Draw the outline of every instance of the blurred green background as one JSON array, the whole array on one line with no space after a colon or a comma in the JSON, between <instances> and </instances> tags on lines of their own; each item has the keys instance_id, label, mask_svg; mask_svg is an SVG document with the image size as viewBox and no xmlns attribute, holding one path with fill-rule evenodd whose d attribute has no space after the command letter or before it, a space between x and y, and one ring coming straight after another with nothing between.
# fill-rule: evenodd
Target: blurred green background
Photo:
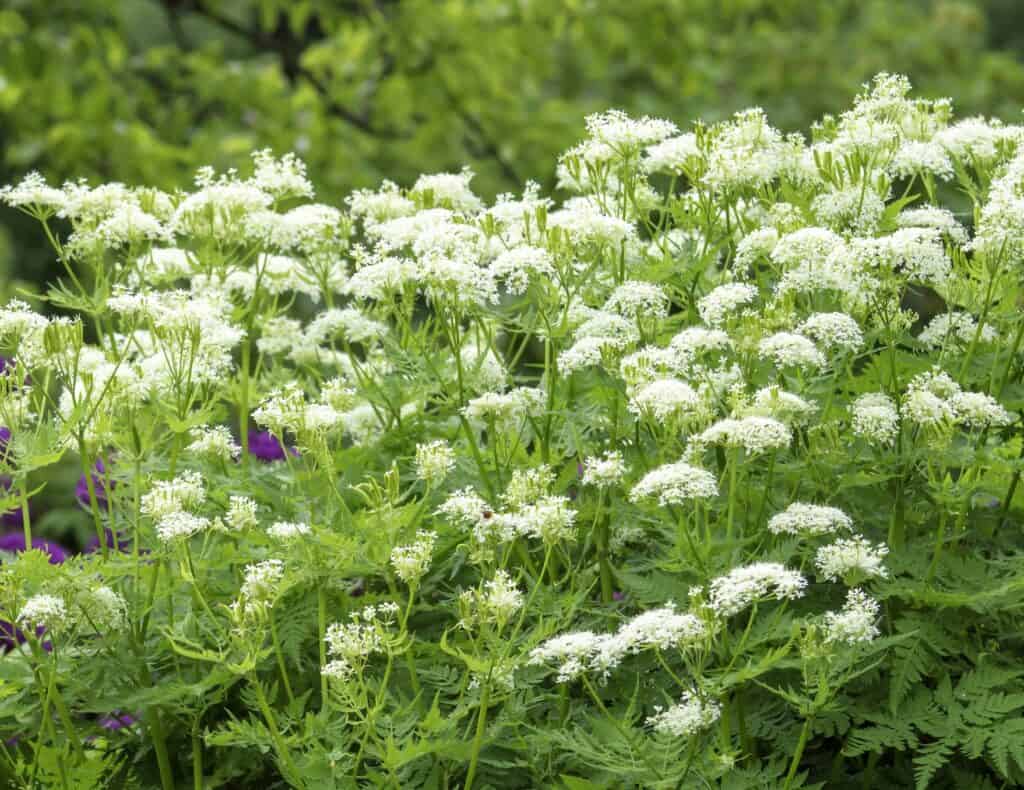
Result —
<instances>
[{"instance_id":1,"label":"blurred green background","mask_svg":"<svg viewBox=\"0 0 1024 790\"><path fill-rule=\"evenodd\" d=\"M187 184L197 165L245 168L251 149L294 150L307 161L321 200L337 203L350 188L373 185L385 177L407 185L418 173L472 166L478 173L476 188L486 196L519 188L527 177L551 185L555 156L580 137L585 114L612 107L687 123L694 118L718 119L753 103L765 107L776 126L799 130L823 113L845 108L860 84L882 69L907 73L923 96L954 96L959 115L985 113L1015 121L1024 103L1024 17L1016 0L287 0L4 0L0 5L0 184L37 168L53 182L80 177L156 185L168 189ZM11 209L0 213L0 299L6 300L16 288L34 288L57 272L34 223Z\"/></svg>"}]
</instances>

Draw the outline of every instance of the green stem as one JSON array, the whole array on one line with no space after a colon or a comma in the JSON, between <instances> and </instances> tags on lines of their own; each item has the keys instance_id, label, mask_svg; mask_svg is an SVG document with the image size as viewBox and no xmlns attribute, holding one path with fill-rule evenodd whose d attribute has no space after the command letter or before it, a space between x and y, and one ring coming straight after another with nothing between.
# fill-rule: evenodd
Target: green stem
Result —
<instances>
[{"instance_id":1,"label":"green stem","mask_svg":"<svg viewBox=\"0 0 1024 790\"><path fill-rule=\"evenodd\" d=\"M175 790L175 784L160 712L158 708L152 708L148 717L148 726L156 755L159 773L163 790Z\"/></svg>"},{"instance_id":2,"label":"green stem","mask_svg":"<svg viewBox=\"0 0 1024 790\"><path fill-rule=\"evenodd\" d=\"M944 507L940 511L938 523L935 536L935 542L932 559L927 576L927 581L931 582L934 577L942 552L945 537L946 515L946 511Z\"/></svg>"},{"instance_id":3,"label":"green stem","mask_svg":"<svg viewBox=\"0 0 1024 790\"><path fill-rule=\"evenodd\" d=\"M614 593L614 574L610 559L609 544L610 540L608 519L604 517L603 507L605 494L603 490L599 493L598 508L598 514L596 520L597 525L595 539L599 564L602 603L608 604L613 601Z\"/></svg>"},{"instance_id":4,"label":"green stem","mask_svg":"<svg viewBox=\"0 0 1024 790\"><path fill-rule=\"evenodd\" d=\"M487 713L490 700L490 680L493 669L493 663L482 686L481 698L478 713L476 727L467 776L463 790L472 790L472 785L476 774L479 756L486 727Z\"/></svg>"},{"instance_id":5,"label":"green stem","mask_svg":"<svg viewBox=\"0 0 1024 790\"><path fill-rule=\"evenodd\" d=\"M737 455L738 451L734 450L728 462L729 466L729 496L727 518L726 539L728 543L732 540L736 498L738 461Z\"/></svg>"},{"instance_id":6,"label":"green stem","mask_svg":"<svg viewBox=\"0 0 1024 790\"><path fill-rule=\"evenodd\" d=\"M243 468L247 470L250 462L249 455L249 439L248 435L249 413L249 398L251 345L249 336L250 332L242 342L241 361L241 374L239 406L239 427L241 447L241 461ZM287 455L287 446L285 450Z\"/></svg>"},{"instance_id":7,"label":"green stem","mask_svg":"<svg viewBox=\"0 0 1024 790\"><path fill-rule=\"evenodd\" d=\"M318 635L320 667L321 695L321 711L326 707L328 700L328 677L323 673L323 669L327 662L326 655L326 642L325 638L326 632L327 605L326 594L321 581L317 583Z\"/></svg>"},{"instance_id":8,"label":"green stem","mask_svg":"<svg viewBox=\"0 0 1024 790\"><path fill-rule=\"evenodd\" d=\"M286 744L283 739L266 696L257 678L253 675L251 681L253 686L256 691L258 704L271 735L278 757L285 771L285 778L290 784L296 781L300 775L293 762Z\"/></svg>"},{"instance_id":9,"label":"green stem","mask_svg":"<svg viewBox=\"0 0 1024 790\"><path fill-rule=\"evenodd\" d=\"M27 480L23 480L19 488L20 490L21 508L23 523L25 550L27 551L32 548L32 543L31 520L28 502L27 485Z\"/></svg>"},{"instance_id":10,"label":"green stem","mask_svg":"<svg viewBox=\"0 0 1024 790\"><path fill-rule=\"evenodd\" d=\"M203 790L203 764L202 741L198 733L199 719L197 716L191 736L192 761L193 775L193 784L194 790Z\"/></svg>"},{"instance_id":11,"label":"green stem","mask_svg":"<svg viewBox=\"0 0 1024 790\"><path fill-rule=\"evenodd\" d=\"M799 738L796 749L793 755L787 775L785 784L782 790L789 790L798 770L801 759L809 737L812 718L805 718L803 726Z\"/></svg>"},{"instance_id":12,"label":"green stem","mask_svg":"<svg viewBox=\"0 0 1024 790\"><path fill-rule=\"evenodd\" d=\"M95 530L101 547L103 560L109 559L109 547L106 538L98 505L94 482L89 463L85 453L84 441L79 440L79 451L81 463L89 497L90 510L93 518Z\"/></svg>"},{"instance_id":13,"label":"green stem","mask_svg":"<svg viewBox=\"0 0 1024 790\"><path fill-rule=\"evenodd\" d=\"M282 682L290 705L294 703L294 695L291 686L277 630L276 621L272 607L270 607L269 616L269 621L274 650Z\"/></svg>"}]
</instances>

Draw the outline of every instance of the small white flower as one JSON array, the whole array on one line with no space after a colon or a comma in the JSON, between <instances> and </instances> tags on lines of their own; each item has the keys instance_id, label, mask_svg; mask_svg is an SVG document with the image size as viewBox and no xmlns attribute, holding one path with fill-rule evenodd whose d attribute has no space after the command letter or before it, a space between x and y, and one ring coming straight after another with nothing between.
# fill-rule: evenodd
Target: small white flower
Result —
<instances>
[{"instance_id":1,"label":"small white flower","mask_svg":"<svg viewBox=\"0 0 1024 790\"><path fill-rule=\"evenodd\" d=\"M670 419L691 416L701 408L701 400L697 392L686 382L676 379L658 379L642 386L632 397L629 402L630 411L638 415L652 417L657 423L663 423Z\"/></svg>"},{"instance_id":2,"label":"small white flower","mask_svg":"<svg viewBox=\"0 0 1024 790\"><path fill-rule=\"evenodd\" d=\"M739 314L740 309L752 303L758 297L758 289L751 285L740 283L729 283L717 287L701 299L698 303L698 311L702 320L711 327L720 327L729 318Z\"/></svg>"},{"instance_id":3,"label":"small white flower","mask_svg":"<svg viewBox=\"0 0 1024 790\"><path fill-rule=\"evenodd\" d=\"M1014 421L1014 417L1000 404L991 396L985 393L973 392L960 392L953 395L949 402L958 423L972 429L979 429L989 427L1000 427L1008 425Z\"/></svg>"},{"instance_id":4,"label":"small white flower","mask_svg":"<svg viewBox=\"0 0 1024 790\"><path fill-rule=\"evenodd\" d=\"M798 331L817 342L827 351L831 352L835 351L851 353L860 349L865 342L859 325L855 319L844 313L814 313L800 324Z\"/></svg>"},{"instance_id":5,"label":"small white flower","mask_svg":"<svg viewBox=\"0 0 1024 790\"><path fill-rule=\"evenodd\" d=\"M799 334L784 332L779 332L769 337L762 339L758 345L758 353L762 357L770 360L779 368L793 367L808 370L815 370L824 367L826 361L823 355L810 339Z\"/></svg>"},{"instance_id":6,"label":"small white flower","mask_svg":"<svg viewBox=\"0 0 1024 790\"><path fill-rule=\"evenodd\" d=\"M701 433L692 438L693 445L698 448L714 445L737 448L741 447L751 454L757 454L772 450L777 450L787 448L792 440L792 433L789 427L778 420L768 417L749 416L739 419L729 418L717 422Z\"/></svg>"},{"instance_id":7,"label":"small white flower","mask_svg":"<svg viewBox=\"0 0 1024 790\"><path fill-rule=\"evenodd\" d=\"M824 615L827 634L826 641L851 645L872 640L881 634L876 624L880 611L879 603L858 588L848 590L845 606L838 612L828 612Z\"/></svg>"},{"instance_id":8,"label":"small white flower","mask_svg":"<svg viewBox=\"0 0 1024 790\"><path fill-rule=\"evenodd\" d=\"M562 683L574 680L587 672L596 669L599 663L599 658L608 646L609 637L588 631L569 633L550 639L530 652L530 664L534 665L554 663L558 665L557 682ZM616 653L612 660L601 662L605 671L609 670L618 664L621 659L621 653Z\"/></svg>"},{"instance_id":9,"label":"small white flower","mask_svg":"<svg viewBox=\"0 0 1024 790\"><path fill-rule=\"evenodd\" d=\"M285 570L285 563L278 559L270 559L247 565L244 571L244 580L239 592L247 602L258 603L266 603L272 601L284 576Z\"/></svg>"},{"instance_id":10,"label":"small white flower","mask_svg":"<svg viewBox=\"0 0 1024 790\"><path fill-rule=\"evenodd\" d=\"M469 630L475 623L490 623L502 628L523 605L523 595L508 572L502 569L497 569L493 578L484 582L482 590L467 590L460 595L459 604L463 615L460 621L460 626Z\"/></svg>"},{"instance_id":11,"label":"small white flower","mask_svg":"<svg viewBox=\"0 0 1024 790\"><path fill-rule=\"evenodd\" d=\"M714 578L709 585L708 602L712 610L721 617L731 617L756 602L770 598L779 600L799 598L803 595L807 582L799 572L788 570L779 563L762 562L733 569L727 575Z\"/></svg>"},{"instance_id":12,"label":"small white flower","mask_svg":"<svg viewBox=\"0 0 1024 790\"><path fill-rule=\"evenodd\" d=\"M852 519L839 508L796 502L771 518L768 523L768 529L775 534L793 534L820 535L851 530L853 525Z\"/></svg>"},{"instance_id":13,"label":"small white flower","mask_svg":"<svg viewBox=\"0 0 1024 790\"><path fill-rule=\"evenodd\" d=\"M771 417L789 426L805 426L809 424L817 409L816 405L795 394L783 390L777 385L770 385L757 391L752 399L750 411L756 414Z\"/></svg>"},{"instance_id":14,"label":"small white flower","mask_svg":"<svg viewBox=\"0 0 1024 790\"><path fill-rule=\"evenodd\" d=\"M157 521L166 515L196 508L205 501L205 491L202 478L197 472L188 471L169 481L156 481L149 492L141 497L141 513Z\"/></svg>"},{"instance_id":15,"label":"small white flower","mask_svg":"<svg viewBox=\"0 0 1024 790\"><path fill-rule=\"evenodd\" d=\"M83 614L83 622L99 633L119 631L126 629L128 622L128 615L127 604L124 598L109 587L102 585L92 589L83 591L76 596L75 602Z\"/></svg>"},{"instance_id":16,"label":"small white flower","mask_svg":"<svg viewBox=\"0 0 1024 790\"><path fill-rule=\"evenodd\" d=\"M615 636L625 652L636 653L648 648L667 650L671 648L683 649L699 642L707 635L707 627L703 621L694 614L676 612L673 604L665 607L649 610L638 615L620 627Z\"/></svg>"},{"instance_id":17,"label":"small white flower","mask_svg":"<svg viewBox=\"0 0 1024 790\"><path fill-rule=\"evenodd\" d=\"M681 461L659 467L646 474L642 479L633 486L629 496L630 500L634 502L656 497L661 506L681 504L692 499L703 499L717 496L718 492L716 477L708 471Z\"/></svg>"},{"instance_id":18,"label":"small white flower","mask_svg":"<svg viewBox=\"0 0 1024 790\"><path fill-rule=\"evenodd\" d=\"M933 349L946 346L956 349L965 349L973 342L976 334L979 342L987 344L995 342L999 338L995 328L987 324L982 329L980 334L977 330L977 322L973 316L966 312L953 311L935 316L918 336L918 340Z\"/></svg>"},{"instance_id":19,"label":"small white flower","mask_svg":"<svg viewBox=\"0 0 1024 790\"><path fill-rule=\"evenodd\" d=\"M815 563L823 578L829 581L856 579L884 578L888 573L883 563L889 549L883 544L872 544L862 536L855 536L851 538L841 538L830 544L822 547L816 552Z\"/></svg>"},{"instance_id":20,"label":"small white flower","mask_svg":"<svg viewBox=\"0 0 1024 790\"><path fill-rule=\"evenodd\" d=\"M300 522L294 522L278 521L268 528L267 533L271 538L283 541L290 541L311 534L311 530L308 524Z\"/></svg>"},{"instance_id":21,"label":"small white flower","mask_svg":"<svg viewBox=\"0 0 1024 790\"><path fill-rule=\"evenodd\" d=\"M680 702L666 709L655 705L655 714L647 719L646 723L657 732L679 738L689 738L710 727L720 718L721 706L715 701L702 699L692 692L683 692Z\"/></svg>"},{"instance_id":22,"label":"small white flower","mask_svg":"<svg viewBox=\"0 0 1024 790\"><path fill-rule=\"evenodd\" d=\"M254 528L258 525L258 507L256 502L248 497L232 495L230 498L226 516L227 523L230 528L239 531Z\"/></svg>"},{"instance_id":23,"label":"small white flower","mask_svg":"<svg viewBox=\"0 0 1024 790\"><path fill-rule=\"evenodd\" d=\"M416 476L433 487L443 481L454 468L456 463L454 450L444 440L438 440L416 446Z\"/></svg>"},{"instance_id":24,"label":"small white flower","mask_svg":"<svg viewBox=\"0 0 1024 790\"><path fill-rule=\"evenodd\" d=\"M618 484L626 473L626 467L621 451L607 451L603 456L593 456L583 459L583 473L581 481L584 485L592 485L599 488L606 488Z\"/></svg>"},{"instance_id":25,"label":"small white flower","mask_svg":"<svg viewBox=\"0 0 1024 790\"><path fill-rule=\"evenodd\" d=\"M205 426L193 429L190 433L193 442L187 446L188 451L197 455L227 461L237 457L241 453L241 449L227 427L219 426Z\"/></svg>"},{"instance_id":26,"label":"small white flower","mask_svg":"<svg viewBox=\"0 0 1024 790\"><path fill-rule=\"evenodd\" d=\"M178 540L184 540L210 527L211 523L208 518L198 516L182 511L169 512L160 517L156 527L157 535L160 540L166 543Z\"/></svg>"},{"instance_id":27,"label":"small white flower","mask_svg":"<svg viewBox=\"0 0 1024 790\"><path fill-rule=\"evenodd\" d=\"M17 616L17 623L25 629L31 628L44 627L51 631L58 632L73 624L63 598L48 594L38 594L29 598L25 603Z\"/></svg>"},{"instance_id":28,"label":"small white flower","mask_svg":"<svg viewBox=\"0 0 1024 790\"><path fill-rule=\"evenodd\" d=\"M564 540L572 540L575 535L574 529L576 512L569 507L569 501L566 497L554 496L546 496L517 510L514 515L518 523L520 533L529 537L541 538L546 544Z\"/></svg>"},{"instance_id":29,"label":"small white flower","mask_svg":"<svg viewBox=\"0 0 1024 790\"><path fill-rule=\"evenodd\" d=\"M659 319L668 316L669 298L662 288L652 283L634 280L629 280L617 287L605 302L602 310L634 319Z\"/></svg>"},{"instance_id":30,"label":"small white flower","mask_svg":"<svg viewBox=\"0 0 1024 790\"><path fill-rule=\"evenodd\" d=\"M873 444L890 445L894 442L899 432L899 416L894 402L884 393L868 393L857 398L851 406L853 433Z\"/></svg>"},{"instance_id":31,"label":"small white flower","mask_svg":"<svg viewBox=\"0 0 1024 790\"><path fill-rule=\"evenodd\" d=\"M397 546L392 549L390 560L396 576L410 586L418 584L429 568L437 537L437 533L428 531L419 531L415 543L403 546Z\"/></svg>"}]
</instances>

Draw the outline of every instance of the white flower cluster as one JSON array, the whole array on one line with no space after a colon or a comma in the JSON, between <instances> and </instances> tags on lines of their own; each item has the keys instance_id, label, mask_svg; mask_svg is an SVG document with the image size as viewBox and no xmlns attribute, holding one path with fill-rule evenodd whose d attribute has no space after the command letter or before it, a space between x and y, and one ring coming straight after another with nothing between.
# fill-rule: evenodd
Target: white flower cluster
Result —
<instances>
[{"instance_id":1,"label":"white flower cluster","mask_svg":"<svg viewBox=\"0 0 1024 790\"><path fill-rule=\"evenodd\" d=\"M868 393L857 398L851 406L852 418L852 427L854 434L865 439L870 443L883 446L892 445L899 432L899 414L894 401L883 393Z\"/></svg>"},{"instance_id":2,"label":"white flower cluster","mask_svg":"<svg viewBox=\"0 0 1024 790\"><path fill-rule=\"evenodd\" d=\"M351 613L349 623L334 623L327 628L325 639L331 660L321 669L321 673L331 679L341 681L349 680L363 668L371 655L388 650L389 629L394 623L400 607L390 601L375 605L369 605L358 611Z\"/></svg>"},{"instance_id":3,"label":"white flower cluster","mask_svg":"<svg viewBox=\"0 0 1024 790\"><path fill-rule=\"evenodd\" d=\"M873 578L884 578L889 574L883 564L889 548L882 544L873 544L862 536L857 535L850 538L841 538L828 545L819 548L815 557L815 564L822 577L831 582L840 581L861 580Z\"/></svg>"},{"instance_id":4,"label":"white flower cluster","mask_svg":"<svg viewBox=\"0 0 1024 790\"><path fill-rule=\"evenodd\" d=\"M829 612L825 613L826 641L850 645L871 641L879 636L880 632L877 623L880 611L879 603L858 588L848 590L846 601L842 609L837 612Z\"/></svg>"},{"instance_id":5,"label":"white flower cluster","mask_svg":"<svg viewBox=\"0 0 1024 790\"><path fill-rule=\"evenodd\" d=\"M227 526L234 530L240 531L255 528L258 524L258 505L253 499L243 496L231 495L225 518Z\"/></svg>"},{"instance_id":6,"label":"white flower cluster","mask_svg":"<svg viewBox=\"0 0 1024 790\"><path fill-rule=\"evenodd\" d=\"M276 521L267 530L267 535L272 538L284 542L293 541L311 534L311 529L309 525L303 522Z\"/></svg>"},{"instance_id":7,"label":"white flower cluster","mask_svg":"<svg viewBox=\"0 0 1024 790\"><path fill-rule=\"evenodd\" d=\"M287 432L291 432L307 441L326 437L342 426L345 416L330 404L325 402L307 402L305 395L297 384L293 383L267 397L253 413L253 419L260 425L266 426L278 437L284 436Z\"/></svg>"},{"instance_id":8,"label":"white flower cluster","mask_svg":"<svg viewBox=\"0 0 1024 790\"><path fill-rule=\"evenodd\" d=\"M689 691L682 693L681 701L666 709L655 705L655 713L645 721L656 732L678 738L689 738L710 727L718 720L721 714L721 705L713 700L703 699L694 693Z\"/></svg>"},{"instance_id":9,"label":"white flower cluster","mask_svg":"<svg viewBox=\"0 0 1024 790\"><path fill-rule=\"evenodd\" d=\"M241 452L241 448L235 440L229 429L224 426L218 425L216 426L204 426L192 429L190 433L192 441L186 449L193 454L223 461L228 461L238 457Z\"/></svg>"},{"instance_id":10,"label":"white flower cluster","mask_svg":"<svg viewBox=\"0 0 1024 790\"><path fill-rule=\"evenodd\" d=\"M702 644L708 634L708 628L702 619L693 614L676 612L674 606L670 605L643 613L626 622L614 633L602 634L586 631L569 633L550 639L531 651L529 663L535 665L557 665L557 681L561 683L571 681L590 671L604 678L628 655L637 654L647 649L667 650L671 649L686 650Z\"/></svg>"},{"instance_id":11,"label":"white flower cluster","mask_svg":"<svg viewBox=\"0 0 1024 790\"><path fill-rule=\"evenodd\" d=\"M767 529L776 534L807 535L820 535L852 530L853 524L852 519L839 508L795 502L769 520Z\"/></svg>"},{"instance_id":12,"label":"white flower cluster","mask_svg":"<svg viewBox=\"0 0 1024 790\"><path fill-rule=\"evenodd\" d=\"M702 405L702 400L696 391L686 382L676 379L657 379L642 386L630 397L629 410L638 415L648 417L659 423L674 419L683 419L694 416L698 413Z\"/></svg>"},{"instance_id":13,"label":"white flower cluster","mask_svg":"<svg viewBox=\"0 0 1024 790\"><path fill-rule=\"evenodd\" d=\"M459 606L461 614L460 627L468 630L479 624L493 624L500 630L523 605L523 594L507 571L498 568L492 578L484 582L482 590L474 589L464 591L459 597Z\"/></svg>"},{"instance_id":14,"label":"white flower cluster","mask_svg":"<svg viewBox=\"0 0 1024 790\"><path fill-rule=\"evenodd\" d=\"M87 625L90 629L101 635L125 630L128 625L128 610L127 603L121 595L107 586L100 585L80 592L75 596L75 604L80 611L82 617L76 617L76 622L82 625Z\"/></svg>"},{"instance_id":15,"label":"white flower cluster","mask_svg":"<svg viewBox=\"0 0 1024 790\"><path fill-rule=\"evenodd\" d=\"M826 363L825 357L810 339L800 334L785 332L780 332L760 340L758 347L758 353L764 358L770 360L779 368L797 368L803 370L816 370L822 368Z\"/></svg>"},{"instance_id":16,"label":"white flower cluster","mask_svg":"<svg viewBox=\"0 0 1024 790\"><path fill-rule=\"evenodd\" d=\"M42 627L53 633L57 633L71 626L73 621L63 598L51 594L41 593L32 596L24 603L17 616L17 623L25 629Z\"/></svg>"},{"instance_id":17,"label":"white flower cluster","mask_svg":"<svg viewBox=\"0 0 1024 790\"><path fill-rule=\"evenodd\" d=\"M244 576L240 591L240 595L247 605L257 605L272 602L276 596L285 574L285 563L281 560L274 558L247 565L244 570Z\"/></svg>"},{"instance_id":18,"label":"white flower cluster","mask_svg":"<svg viewBox=\"0 0 1024 790\"><path fill-rule=\"evenodd\" d=\"M800 598L804 593L808 581L798 572L790 570L778 563L761 562L733 569L728 574L712 579L708 589L708 604L713 612L720 617L729 617L742 611L754 603L772 598L779 600Z\"/></svg>"},{"instance_id":19,"label":"white flower cluster","mask_svg":"<svg viewBox=\"0 0 1024 790\"><path fill-rule=\"evenodd\" d=\"M155 521L158 539L166 543L186 539L210 527L211 523L208 518L189 512L199 507L205 502L206 494L201 476L195 471L187 471L170 481L155 481L150 491L141 498L141 513Z\"/></svg>"},{"instance_id":20,"label":"white flower cluster","mask_svg":"<svg viewBox=\"0 0 1024 790\"><path fill-rule=\"evenodd\" d=\"M905 412L912 421L924 427L940 427L944 425L954 423L970 429L1006 426L1013 422L1013 416L994 398L986 393L966 392L944 371L934 370L917 376L909 382L904 403Z\"/></svg>"},{"instance_id":21,"label":"white flower cluster","mask_svg":"<svg viewBox=\"0 0 1024 790\"><path fill-rule=\"evenodd\" d=\"M660 506L677 505L695 499L705 499L717 496L718 490L716 478L710 472L682 461L664 465L649 472L633 486L628 497L634 502L655 498Z\"/></svg>"},{"instance_id":22,"label":"white flower cluster","mask_svg":"<svg viewBox=\"0 0 1024 790\"><path fill-rule=\"evenodd\" d=\"M727 320L741 317L744 313L741 309L753 303L758 297L759 293L756 287L748 284L738 283L729 283L717 287L701 299L698 303L698 311L702 320L713 328L720 328Z\"/></svg>"},{"instance_id":23,"label":"white flower cluster","mask_svg":"<svg viewBox=\"0 0 1024 790\"><path fill-rule=\"evenodd\" d=\"M985 323L979 331L977 320L968 313L956 311L936 315L921 332L918 336L918 340L930 348L951 347L958 350L966 349L977 338L978 342L986 344L995 343L998 339L998 334L995 328Z\"/></svg>"},{"instance_id":24,"label":"white flower cluster","mask_svg":"<svg viewBox=\"0 0 1024 790\"><path fill-rule=\"evenodd\" d=\"M415 541L411 544L393 547L390 560L396 576L408 585L417 585L429 568L437 537L437 533L428 531L419 531Z\"/></svg>"},{"instance_id":25,"label":"white flower cluster","mask_svg":"<svg viewBox=\"0 0 1024 790\"><path fill-rule=\"evenodd\" d=\"M583 462L583 473L580 481L585 485L590 485L599 488L607 488L617 485L626 474L626 465L622 453L616 450L611 450L600 456L593 456L585 458Z\"/></svg>"},{"instance_id":26,"label":"white flower cluster","mask_svg":"<svg viewBox=\"0 0 1024 790\"><path fill-rule=\"evenodd\" d=\"M431 486L441 483L455 467L456 461L454 450L443 440L436 440L431 442L417 445L416 450L416 476Z\"/></svg>"},{"instance_id":27,"label":"white flower cluster","mask_svg":"<svg viewBox=\"0 0 1024 790\"><path fill-rule=\"evenodd\" d=\"M728 418L717 422L699 434L692 437L692 443L696 449L717 445L733 448L742 448L751 455L759 454L772 450L786 449L792 441L792 432L787 425L774 418L754 415L738 419Z\"/></svg>"}]
</instances>

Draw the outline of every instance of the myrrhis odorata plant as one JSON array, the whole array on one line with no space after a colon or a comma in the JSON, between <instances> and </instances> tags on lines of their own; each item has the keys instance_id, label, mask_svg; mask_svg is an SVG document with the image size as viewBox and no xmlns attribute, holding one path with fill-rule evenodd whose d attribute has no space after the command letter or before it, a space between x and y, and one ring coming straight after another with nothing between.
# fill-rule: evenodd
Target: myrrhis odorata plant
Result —
<instances>
[{"instance_id":1,"label":"myrrhis odorata plant","mask_svg":"<svg viewBox=\"0 0 1024 790\"><path fill-rule=\"evenodd\" d=\"M0 191L0 201L37 219L64 273L35 304L14 300L0 310L0 510L13 526L0 572L0 766L10 787L267 788L1005 788L1024 784L1024 433L1024 127L981 118L955 119L951 101L915 99L906 78L880 74L841 116L824 118L806 134L781 134L757 108L718 123L686 126L611 111L588 118L586 139L560 157L555 198L529 183L489 204L474 194L470 169L352 193L340 206L319 204L302 161L260 150L240 172L203 170L177 193L117 183L51 185L35 173ZM78 503L95 536L87 551L61 551L33 522L33 499L62 496ZM47 467L73 462L82 480L75 491L42 490Z\"/></svg>"}]
</instances>

